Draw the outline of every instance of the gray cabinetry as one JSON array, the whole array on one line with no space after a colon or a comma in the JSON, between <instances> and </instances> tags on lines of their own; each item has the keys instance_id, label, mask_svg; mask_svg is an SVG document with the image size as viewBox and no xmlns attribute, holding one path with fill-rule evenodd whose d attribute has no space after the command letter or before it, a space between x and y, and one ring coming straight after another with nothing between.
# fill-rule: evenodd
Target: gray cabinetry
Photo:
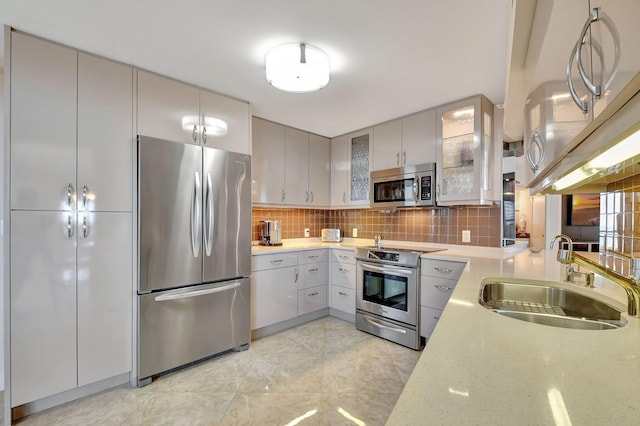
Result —
<instances>
[{"instance_id":1,"label":"gray cabinetry","mask_svg":"<svg viewBox=\"0 0 640 426\"><path fill-rule=\"evenodd\" d=\"M373 150L372 171L385 169L431 162L435 162L436 154L436 110L432 109L414 114L375 126L373 130Z\"/></svg>"},{"instance_id":2,"label":"gray cabinetry","mask_svg":"<svg viewBox=\"0 0 640 426\"><path fill-rule=\"evenodd\" d=\"M254 203L296 206L329 206L329 187L330 183L329 166L331 152L328 139L253 116L253 176L252 199Z\"/></svg>"},{"instance_id":3,"label":"gray cabinetry","mask_svg":"<svg viewBox=\"0 0 640 426\"><path fill-rule=\"evenodd\" d=\"M203 90L185 83L142 70L137 70L138 88L137 134L185 143L200 144L235 152L250 154L249 128L250 124L248 103L237 100L215 93Z\"/></svg>"},{"instance_id":4,"label":"gray cabinetry","mask_svg":"<svg viewBox=\"0 0 640 426\"><path fill-rule=\"evenodd\" d=\"M437 150L436 195L438 205L455 205L464 204L477 205L492 204L494 198L493 159L494 132L493 123L493 104L483 96L477 96L442 106L437 109Z\"/></svg>"},{"instance_id":5,"label":"gray cabinetry","mask_svg":"<svg viewBox=\"0 0 640 426\"><path fill-rule=\"evenodd\" d=\"M7 324L10 338L9 391L11 408L70 389L123 375L131 370L132 241L133 95L133 73L132 68L16 32L11 32L10 96L11 201L10 232L11 250L9 254L11 296L8 303L11 321Z\"/></svg>"}]
</instances>

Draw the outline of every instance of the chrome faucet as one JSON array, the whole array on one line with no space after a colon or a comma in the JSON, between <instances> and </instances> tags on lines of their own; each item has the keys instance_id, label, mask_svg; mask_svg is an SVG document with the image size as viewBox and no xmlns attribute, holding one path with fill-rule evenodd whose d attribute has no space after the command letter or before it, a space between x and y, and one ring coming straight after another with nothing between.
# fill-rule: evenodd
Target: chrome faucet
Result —
<instances>
[{"instance_id":1,"label":"chrome faucet","mask_svg":"<svg viewBox=\"0 0 640 426\"><path fill-rule=\"evenodd\" d=\"M552 249L555 241L559 239L564 240L568 243L569 249L563 249L560 242L558 246L559 247L557 256L557 260L561 263L566 265L564 282L571 282L575 283L577 277L583 277L585 281L585 286L593 288L594 286L594 272L580 272L575 269L572 264L575 262L575 255L573 249L573 242L571 238L564 234L558 234L553 239L550 245L550 249Z\"/></svg>"},{"instance_id":2,"label":"chrome faucet","mask_svg":"<svg viewBox=\"0 0 640 426\"><path fill-rule=\"evenodd\" d=\"M382 241L381 236L380 234L376 234L374 240L374 244L375 248L380 249L381 247L381 243Z\"/></svg>"},{"instance_id":3,"label":"chrome faucet","mask_svg":"<svg viewBox=\"0 0 640 426\"><path fill-rule=\"evenodd\" d=\"M593 287L594 272L600 275L611 280L622 287L625 291L627 296L627 313L631 316L640 319L640 261L637 259L632 259L631 266L631 274L628 276L624 276L606 266L576 254L573 251L573 243L570 237L560 234L555 236L551 243L550 248L552 248L554 243L557 239L565 239L569 244L569 250L559 248L557 258L560 263L568 265L566 269L566 281L574 282L574 277L584 275L587 286ZM593 272L585 273L576 272L571 264L574 263L579 266L583 266Z\"/></svg>"},{"instance_id":4,"label":"chrome faucet","mask_svg":"<svg viewBox=\"0 0 640 426\"><path fill-rule=\"evenodd\" d=\"M558 234L552 240L549 248L552 249L556 240L560 239L564 239L569 245L569 249L562 249L560 242L558 248L557 259L560 263L569 265L573 262L574 258L573 247L573 243L572 239L568 236L564 234Z\"/></svg>"}]
</instances>

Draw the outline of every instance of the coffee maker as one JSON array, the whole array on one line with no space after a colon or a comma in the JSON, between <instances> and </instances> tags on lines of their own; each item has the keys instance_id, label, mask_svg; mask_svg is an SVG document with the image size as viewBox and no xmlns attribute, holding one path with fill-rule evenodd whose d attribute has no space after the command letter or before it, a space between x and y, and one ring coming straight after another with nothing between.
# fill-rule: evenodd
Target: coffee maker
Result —
<instances>
[{"instance_id":1,"label":"coffee maker","mask_svg":"<svg viewBox=\"0 0 640 426\"><path fill-rule=\"evenodd\" d=\"M265 220L260 222L259 227L259 237L261 245L270 246L277 246L282 245L281 238L281 220Z\"/></svg>"}]
</instances>

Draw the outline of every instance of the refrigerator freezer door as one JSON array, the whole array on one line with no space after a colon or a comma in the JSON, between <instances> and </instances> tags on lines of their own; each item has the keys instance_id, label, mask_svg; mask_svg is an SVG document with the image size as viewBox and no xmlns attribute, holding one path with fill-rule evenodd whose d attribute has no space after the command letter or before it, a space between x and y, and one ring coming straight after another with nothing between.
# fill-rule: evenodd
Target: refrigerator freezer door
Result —
<instances>
[{"instance_id":1,"label":"refrigerator freezer door","mask_svg":"<svg viewBox=\"0 0 640 426\"><path fill-rule=\"evenodd\" d=\"M139 369L138 376L140 380L170 369L246 344L250 343L250 278L241 279L149 294L138 296L139 304Z\"/></svg>"},{"instance_id":2,"label":"refrigerator freezer door","mask_svg":"<svg viewBox=\"0 0 640 426\"><path fill-rule=\"evenodd\" d=\"M140 136L138 140L139 264L139 292L146 292L201 283L202 279L202 196L201 147Z\"/></svg>"},{"instance_id":3,"label":"refrigerator freezer door","mask_svg":"<svg viewBox=\"0 0 640 426\"><path fill-rule=\"evenodd\" d=\"M203 230L204 282L212 282L251 275L251 157L246 155L205 147L203 161L203 191L204 219Z\"/></svg>"}]
</instances>

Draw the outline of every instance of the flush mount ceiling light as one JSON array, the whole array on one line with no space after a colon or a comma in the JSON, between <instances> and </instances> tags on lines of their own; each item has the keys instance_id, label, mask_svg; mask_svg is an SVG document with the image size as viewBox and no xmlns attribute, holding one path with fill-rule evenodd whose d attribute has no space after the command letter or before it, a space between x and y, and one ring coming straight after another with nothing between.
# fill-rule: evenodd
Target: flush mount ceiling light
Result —
<instances>
[{"instance_id":1,"label":"flush mount ceiling light","mask_svg":"<svg viewBox=\"0 0 640 426\"><path fill-rule=\"evenodd\" d=\"M265 59L267 81L273 86L281 90L296 93L302 93L316 91L326 86L329 81L330 68L328 56L317 48L303 44L288 44L273 48L267 52Z\"/></svg>"}]
</instances>

